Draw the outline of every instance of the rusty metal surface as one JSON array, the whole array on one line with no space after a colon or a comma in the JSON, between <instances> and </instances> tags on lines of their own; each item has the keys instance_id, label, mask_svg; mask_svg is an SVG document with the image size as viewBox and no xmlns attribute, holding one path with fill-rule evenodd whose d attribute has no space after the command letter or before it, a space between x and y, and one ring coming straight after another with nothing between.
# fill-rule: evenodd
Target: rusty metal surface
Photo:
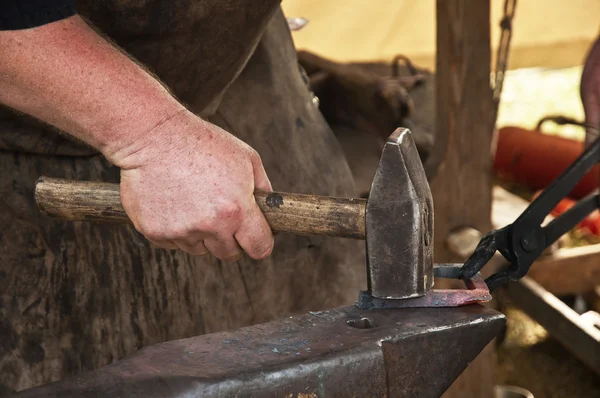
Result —
<instances>
[{"instance_id":1,"label":"rusty metal surface","mask_svg":"<svg viewBox=\"0 0 600 398\"><path fill-rule=\"evenodd\" d=\"M600 330L596 324L596 317L591 313L585 316L581 316L555 296L529 277L525 277L518 281L511 283L506 286L512 301L528 315L546 329L555 338L585 364L600 375Z\"/></svg>"},{"instance_id":2,"label":"rusty metal surface","mask_svg":"<svg viewBox=\"0 0 600 398\"><path fill-rule=\"evenodd\" d=\"M423 296L433 285L433 202L429 185L416 146L408 129L398 128L388 139L383 149L380 162L373 180L366 210L366 230L368 291L372 296L384 299L399 299Z\"/></svg>"},{"instance_id":3,"label":"rusty metal surface","mask_svg":"<svg viewBox=\"0 0 600 398\"><path fill-rule=\"evenodd\" d=\"M425 296L415 298L395 300L391 299L380 299L372 296L367 292L361 291L357 305L360 309L383 308L420 308L443 307L457 307L477 303L481 303L491 301L492 297L487 286L480 273L477 273L471 278L464 280L466 289L435 289L429 290ZM434 264L434 275L435 279L459 279L460 271L463 264Z\"/></svg>"},{"instance_id":4,"label":"rusty metal surface","mask_svg":"<svg viewBox=\"0 0 600 398\"><path fill-rule=\"evenodd\" d=\"M478 354L499 332L505 321L502 314L478 304L457 308L359 310L354 306L312 313L236 330L168 342L148 347L116 363L91 372L19 393L16 397L62 397L66 398L137 397L361 397L439 397Z\"/></svg>"}]
</instances>

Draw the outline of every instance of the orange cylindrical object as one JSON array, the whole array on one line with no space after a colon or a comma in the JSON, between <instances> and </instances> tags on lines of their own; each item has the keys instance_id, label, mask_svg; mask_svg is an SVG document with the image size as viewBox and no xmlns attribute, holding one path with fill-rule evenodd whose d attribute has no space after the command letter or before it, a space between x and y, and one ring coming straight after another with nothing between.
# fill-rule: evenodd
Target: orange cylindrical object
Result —
<instances>
[{"instance_id":1,"label":"orange cylindrical object","mask_svg":"<svg viewBox=\"0 0 600 398\"><path fill-rule=\"evenodd\" d=\"M511 126L499 129L497 136L497 144L494 159L494 169L497 176L506 181L523 185L533 190L544 189L576 160L581 154L584 148L584 144L575 140L544 134L534 130L529 130L518 127ZM595 166L575 187L568 196L578 199L588 195L598 187L599 177L599 167Z\"/></svg>"}]
</instances>

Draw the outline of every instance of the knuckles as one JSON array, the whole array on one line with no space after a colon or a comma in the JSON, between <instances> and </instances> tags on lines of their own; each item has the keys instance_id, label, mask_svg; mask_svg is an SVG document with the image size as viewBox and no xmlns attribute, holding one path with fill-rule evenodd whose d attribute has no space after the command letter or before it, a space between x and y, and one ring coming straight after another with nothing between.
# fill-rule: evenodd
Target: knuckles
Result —
<instances>
[{"instance_id":1,"label":"knuckles","mask_svg":"<svg viewBox=\"0 0 600 398\"><path fill-rule=\"evenodd\" d=\"M148 240L156 242L165 240L170 239L169 235L165 229L165 228L160 226L149 223L141 223L137 228L138 231L145 236Z\"/></svg>"},{"instance_id":2,"label":"knuckles","mask_svg":"<svg viewBox=\"0 0 600 398\"><path fill-rule=\"evenodd\" d=\"M211 226L216 227L222 227L222 223L231 221L238 222L242 219L243 215L242 207L239 203L231 201L218 204L214 211L214 217L212 220L214 225Z\"/></svg>"},{"instance_id":3,"label":"knuckles","mask_svg":"<svg viewBox=\"0 0 600 398\"><path fill-rule=\"evenodd\" d=\"M191 236L204 235L215 235L222 234L224 229L231 229L228 225L233 226L237 226L243 218L244 214L243 209L240 203L233 201L222 202L214 206L211 218L204 215L199 215L190 219L190 214L185 214L173 215L169 217L162 217L154 219L143 218L134 223L136 229L150 240L154 241L186 239ZM165 222L165 218L170 221Z\"/></svg>"},{"instance_id":4,"label":"knuckles","mask_svg":"<svg viewBox=\"0 0 600 398\"><path fill-rule=\"evenodd\" d=\"M257 151L252 148L250 148L249 151L249 155L248 155L253 165L262 165L262 159L260 155Z\"/></svg>"},{"instance_id":5,"label":"knuckles","mask_svg":"<svg viewBox=\"0 0 600 398\"><path fill-rule=\"evenodd\" d=\"M171 241L180 239L189 236L191 231L188 231L188 228L184 227L183 224L177 223L177 217L171 217L171 222L165 222L163 217L158 218L144 218L135 223L136 229L150 241Z\"/></svg>"}]
</instances>

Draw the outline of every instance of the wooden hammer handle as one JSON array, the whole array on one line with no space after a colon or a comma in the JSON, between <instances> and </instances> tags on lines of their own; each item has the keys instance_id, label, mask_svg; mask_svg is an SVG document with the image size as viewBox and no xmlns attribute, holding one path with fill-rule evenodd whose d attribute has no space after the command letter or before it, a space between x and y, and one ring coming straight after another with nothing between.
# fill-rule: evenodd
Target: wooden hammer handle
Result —
<instances>
[{"instance_id":1,"label":"wooden hammer handle","mask_svg":"<svg viewBox=\"0 0 600 398\"><path fill-rule=\"evenodd\" d=\"M328 197L278 192L268 192L256 191L255 196L256 202L274 231L294 233L300 235L323 235L359 239L365 239L365 221L366 199ZM131 222L120 201L119 184L70 180L41 177L36 181L35 199L40 210L46 215L66 220L77 221L105 221L125 223Z\"/></svg>"}]
</instances>

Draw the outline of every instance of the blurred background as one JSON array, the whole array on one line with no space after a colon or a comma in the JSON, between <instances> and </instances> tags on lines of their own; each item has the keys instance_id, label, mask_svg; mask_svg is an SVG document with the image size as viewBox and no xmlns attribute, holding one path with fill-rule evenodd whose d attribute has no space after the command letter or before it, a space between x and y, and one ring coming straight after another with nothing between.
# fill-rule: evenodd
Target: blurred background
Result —
<instances>
[{"instance_id":1,"label":"blurred background","mask_svg":"<svg viewBox=\"0 0 600 398\"><path fill-rule=\"evenodd\" d=\"M541 117L551 113L558 113L580 119L584 116L579 97L579 81L583 62L591 44L598 35L600 26L600 0L574 0L566 2L559 0L520 0L515 14L508 67L497 126L516 124L533 128ZM307 50L336 61L346 62L369 61L390 61L398 52L405 55L422 68L435 69L436 33L434 1L386 0L371 1L355 0L283 0L282 5L286 15L306 18L309 22L306 28L293 33L298 50ZM491 27L492 65L494 65L501 31L499 23L503 15L504 0L492 0ZM581 128L550 126L549 133L561 132L570 137L583 139Z\"/></svg>"},{"instance_id":2,"label":"blurred background","mask_svg":"<svg viewBox=\"0 0 600 398\"><path fill-rule=\"evenodd\" d=\"M575 142L576 152L581 150L585 132L581 126L550 121L538 127L538 121L547 116L559 116L578 121L584 120L579 88L582 69L588 51L600 32L600 0L544 1L520 0L514 15L508 63L496 121L495 140L515 130L567 139L563 143L568 146ZM388 65L397 54L405 55L416 66L435 73L436 59L436 1L382 0L375 1L351 0L284 0L282 4L287 17L305 17L308 23L293 34L297 48L341 64L360 64L377 63ZM525 387L536 397L600 397L600 376L578 359L542 326L506 298L503 309L508 317L507 334L497 341L497 383ZM523 201L508 203L519 213L544 186L534 182L550 178L540 169L552 169L553 159L567 153L560 142L548 145L555 152L536 170L523 164L510 170L511 178L506 178L504 167L497 158L494 164L494 182ZM600 216L596 214L587 225L579 226L561 240L560 247L564 249L583 246L592 246L600 242ZM600 289L597 285L591 293L557 295L579 314L600 309ZM494 72L501 33L500 22L504 14L505 0L491 0L491 68ZM491 157L539 156L541 160L544 154L535 153L536 141L528 143L522 142L503 145ZM370 170L376 161L365 166L366 161L354 166L356 176L366 167L365 182L370 180ZM591 261L600 264L600 252ZM588 190L572 199L589 194Z\"/></svg>"}]
</instances>

